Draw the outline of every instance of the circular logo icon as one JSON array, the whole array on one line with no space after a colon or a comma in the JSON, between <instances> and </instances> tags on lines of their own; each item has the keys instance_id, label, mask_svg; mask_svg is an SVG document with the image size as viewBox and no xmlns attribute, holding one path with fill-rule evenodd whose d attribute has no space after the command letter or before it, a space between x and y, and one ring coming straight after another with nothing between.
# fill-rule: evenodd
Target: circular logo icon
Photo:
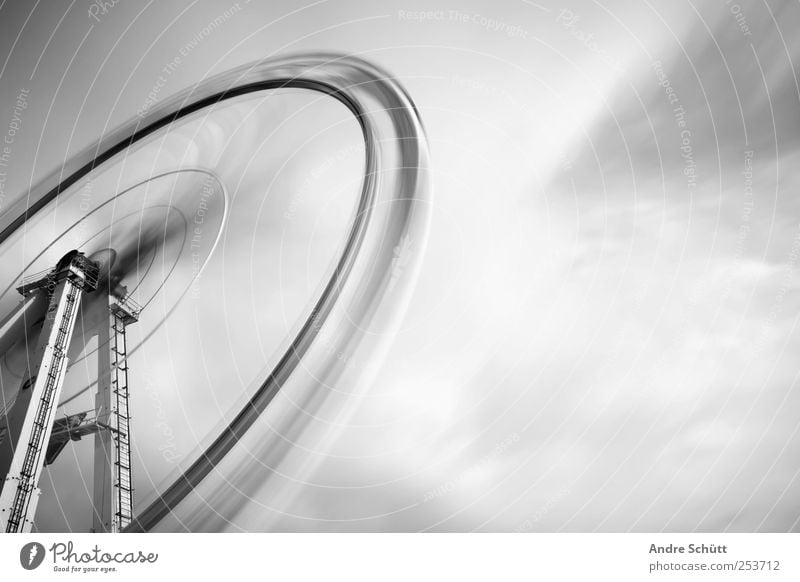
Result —
<instances>
[{"instance_id":1,"label":"circular logo icon","mask_svg":"<svg viewBox=\"0 0 800 582\"><path fill-rule=\"evenodd\" d=\"M32 570L41 565L45 557L45 549L43 545L37 542L30 542L23 546L20 552L20 562L23 568L27 570Z\"/></svg>"}]
</instances>

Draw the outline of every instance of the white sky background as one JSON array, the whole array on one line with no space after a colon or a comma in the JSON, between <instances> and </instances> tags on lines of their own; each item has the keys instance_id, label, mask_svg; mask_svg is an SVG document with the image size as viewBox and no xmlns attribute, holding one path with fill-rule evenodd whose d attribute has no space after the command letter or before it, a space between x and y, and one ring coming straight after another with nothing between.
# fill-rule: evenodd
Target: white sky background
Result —
<instances>
[{"instance_id":1,"label":"white sky background","mask_svg":"<svg viewBox=\"0 0 800 582\"><path fill-rule=\"evenodd\" d=\"M240 4L168 74L161 94L175 93L203 77L261 57L300 50L353 52L376 62L400 78L420 110L431 143L434 192L431 231L419 283L403 327L376 385L336 442L318 443L316 470L293 485L293 495L273 498L266 486L237 512L205 523L207 528L302 530L734 530L798 530L798 485L797 290L798 181L789 162L797 150L796 5L741 2L745 32L727 4L614 2L409 4L320 2L302 9L297 3ZM30 90L20 132L16 134L1 209L39 177L142 107L163 69L209 23L234 5L220 2L159 6L120 2L95 23L81 4L45 8L20 2L0 7L0 48L9 58L0 72L0 134L5 133L21 88ZM335 244L337 224L321 205L328 182L308 185L307 178L333 155L347 163L328 178L345 192L357 173L357 134L335 124L347 116L321 105L317 113L258 143L267 150L234 206L226 244L203 285L226 274L225 318L217 307L204 313L201 328L212 331L227 317L233 328L201 340L208 353L220 353L214 371L240 390L264 362L253 363L252 319L260 321L264 355L281 340L285 322L311 298ZM193 368L195 339L189 316L173 321L147 351L147 368L176 433L187 405L206 417L192 421L198 438L225 407L188 394L222 394L221 381ZM259 179L277 180L268 208L284 209L292 193L309 186L307 230L280 251L268 250L284 220L249 212L264 195ZM253 242L275 257L314 256L311 272L301 263L281 288L267 270L248 281L256 253ZM697 185L690 189L677 119L656 74L658 60L685 111ZM147 472L157 476L170 468L150 452L164 437L138 435L147 468L136 473L141 496L147 494ZM298 103L272 103L247 130L274 128ZM46 483L41 528L66 528L50 490ZM333 126L302 161L281 169L307 136ZM297 304L252 308L252 298L271 294L297 298ZM67 507L75 477L65 465L58 489ZM752 197L745 189L745 151L752 151ZM239 145L219 167L235 175ZM407 15L417 10L441 11L425 22ZM148 428L145 404L138 403L138 427ZM501 31L480 23L482 15L506 25ZM197 438L181 432L186 448ZM171 359L156 359L169 346Z\"/></svg>"}]
</instances>

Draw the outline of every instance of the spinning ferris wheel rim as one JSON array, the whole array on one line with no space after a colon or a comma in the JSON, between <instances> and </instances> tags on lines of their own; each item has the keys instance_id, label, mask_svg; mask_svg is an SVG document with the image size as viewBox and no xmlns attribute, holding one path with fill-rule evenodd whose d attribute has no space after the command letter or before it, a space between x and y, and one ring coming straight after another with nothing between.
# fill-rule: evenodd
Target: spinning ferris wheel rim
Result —
<instances>
[{"instance_id":1,"label":"spinning ferris wheel rim","mask_svg":"<svg viewBox=\"0 0 800 582\"><path fill-rule=\"evenodd\" d=\"M396 238L407 232L419 201L424 201L428 187L425 172L428 160L424 131L415 106L405 91L384 71L360 59L342 55L318 54L291 56L257 62L210 78L155 107L143 118L135 118L74 157L32 189L18 204L24 204L24 210L12 208L0 217L0 245L61 194L107 162L126 152L128 148L179 120L229 99L257 92L290 88L306 89L322 93L339 101L354 115L360 126L365 146L365 167L362 188L355 215L342 253L331 276L308 318L272 371L229 424L194 462L153 502L137 515L125 532L150 531L210 473L254 423L298 366L336 302L359 254L379 187L378 171L381 155L375 118L382 112L365 109L362 100L369 98L383 105L383 115L388 113L399 150L399 163L394 170L400 209L395 211ZM370 288L375 291L378 279L374 278Z\"/></svg>"}]
</instances>

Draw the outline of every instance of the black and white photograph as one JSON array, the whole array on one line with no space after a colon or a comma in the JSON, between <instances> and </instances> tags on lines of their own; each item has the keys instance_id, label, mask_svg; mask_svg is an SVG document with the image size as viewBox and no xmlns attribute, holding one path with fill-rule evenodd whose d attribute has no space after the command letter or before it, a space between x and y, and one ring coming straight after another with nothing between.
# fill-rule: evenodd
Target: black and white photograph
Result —
<instances>
[{"instance_id":1,"label":"black and white photograph","mask_svg":"<svg viewBox=\"0 0 800 582\"><path fill-rule=\"evenodd\" d=\"M763 0L497 0L300 0L0 0L0 532L0 565L5 576L103 575L121 580L164 575L269 576L255 554L295 563L291 579L470 579L800 580L800 399L800 177L795 170L800 142L800 2ZM336 566L351 547L361 547L358 571Z\"/></svg>"}]
</instances>

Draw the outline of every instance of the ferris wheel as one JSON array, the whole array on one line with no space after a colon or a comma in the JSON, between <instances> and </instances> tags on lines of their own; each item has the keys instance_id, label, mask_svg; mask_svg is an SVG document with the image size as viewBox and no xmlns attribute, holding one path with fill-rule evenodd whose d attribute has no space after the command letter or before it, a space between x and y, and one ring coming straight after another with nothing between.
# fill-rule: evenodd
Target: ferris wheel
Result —
<instances>
[{"instance_id":1,"label":"ferris wheel","mask_svg":"<svg viewBox=\"0 0 800 582\"><path fill-rule=\"evenodd\" d=\"M302 378L311 392L321 377L340 378L346 363L336 355L361 343L374 321L388 329L402 314L409 290L414 284L420 253L405 253L411 233L418 251L427 233L429 196L428 149L421 121L412 101L397 81L381 69L359 58L332 54L303 54L261 61L212 77L145 112L102 138L36 185L0 217L0 358L3 388L0 415L0 530L8 532L30 532L35 522L43 466L56 463L66 446L85 437L93 439L92 532L136 532L152 530L233 451L285 384L295 378L299 366L320 370ZM143 508L135 507L131 447L137 441L136 418L131 419L130 400L142 372L130 365L130 355L142 347L191 291L226 231L230 197L219 168L191 166L169 160L157 171L137 176L118 169L147 146L220 104L245 96L289 88L318 92L344 105L357 120L364 143L364 175L344 243L321 290L286 343L284 351L234 415L187 466ZM63 393L67 369L92 351L95 380L73 394ZM78 398L93 398L93 406L77 413L57 415L60 405ZM137 343L129 340L131 325L148 327ZM381 348L368 345L364 349L379 361ZM166 298L165 282L172 281L172 289Z\"/></svg>"}]
</instances>

